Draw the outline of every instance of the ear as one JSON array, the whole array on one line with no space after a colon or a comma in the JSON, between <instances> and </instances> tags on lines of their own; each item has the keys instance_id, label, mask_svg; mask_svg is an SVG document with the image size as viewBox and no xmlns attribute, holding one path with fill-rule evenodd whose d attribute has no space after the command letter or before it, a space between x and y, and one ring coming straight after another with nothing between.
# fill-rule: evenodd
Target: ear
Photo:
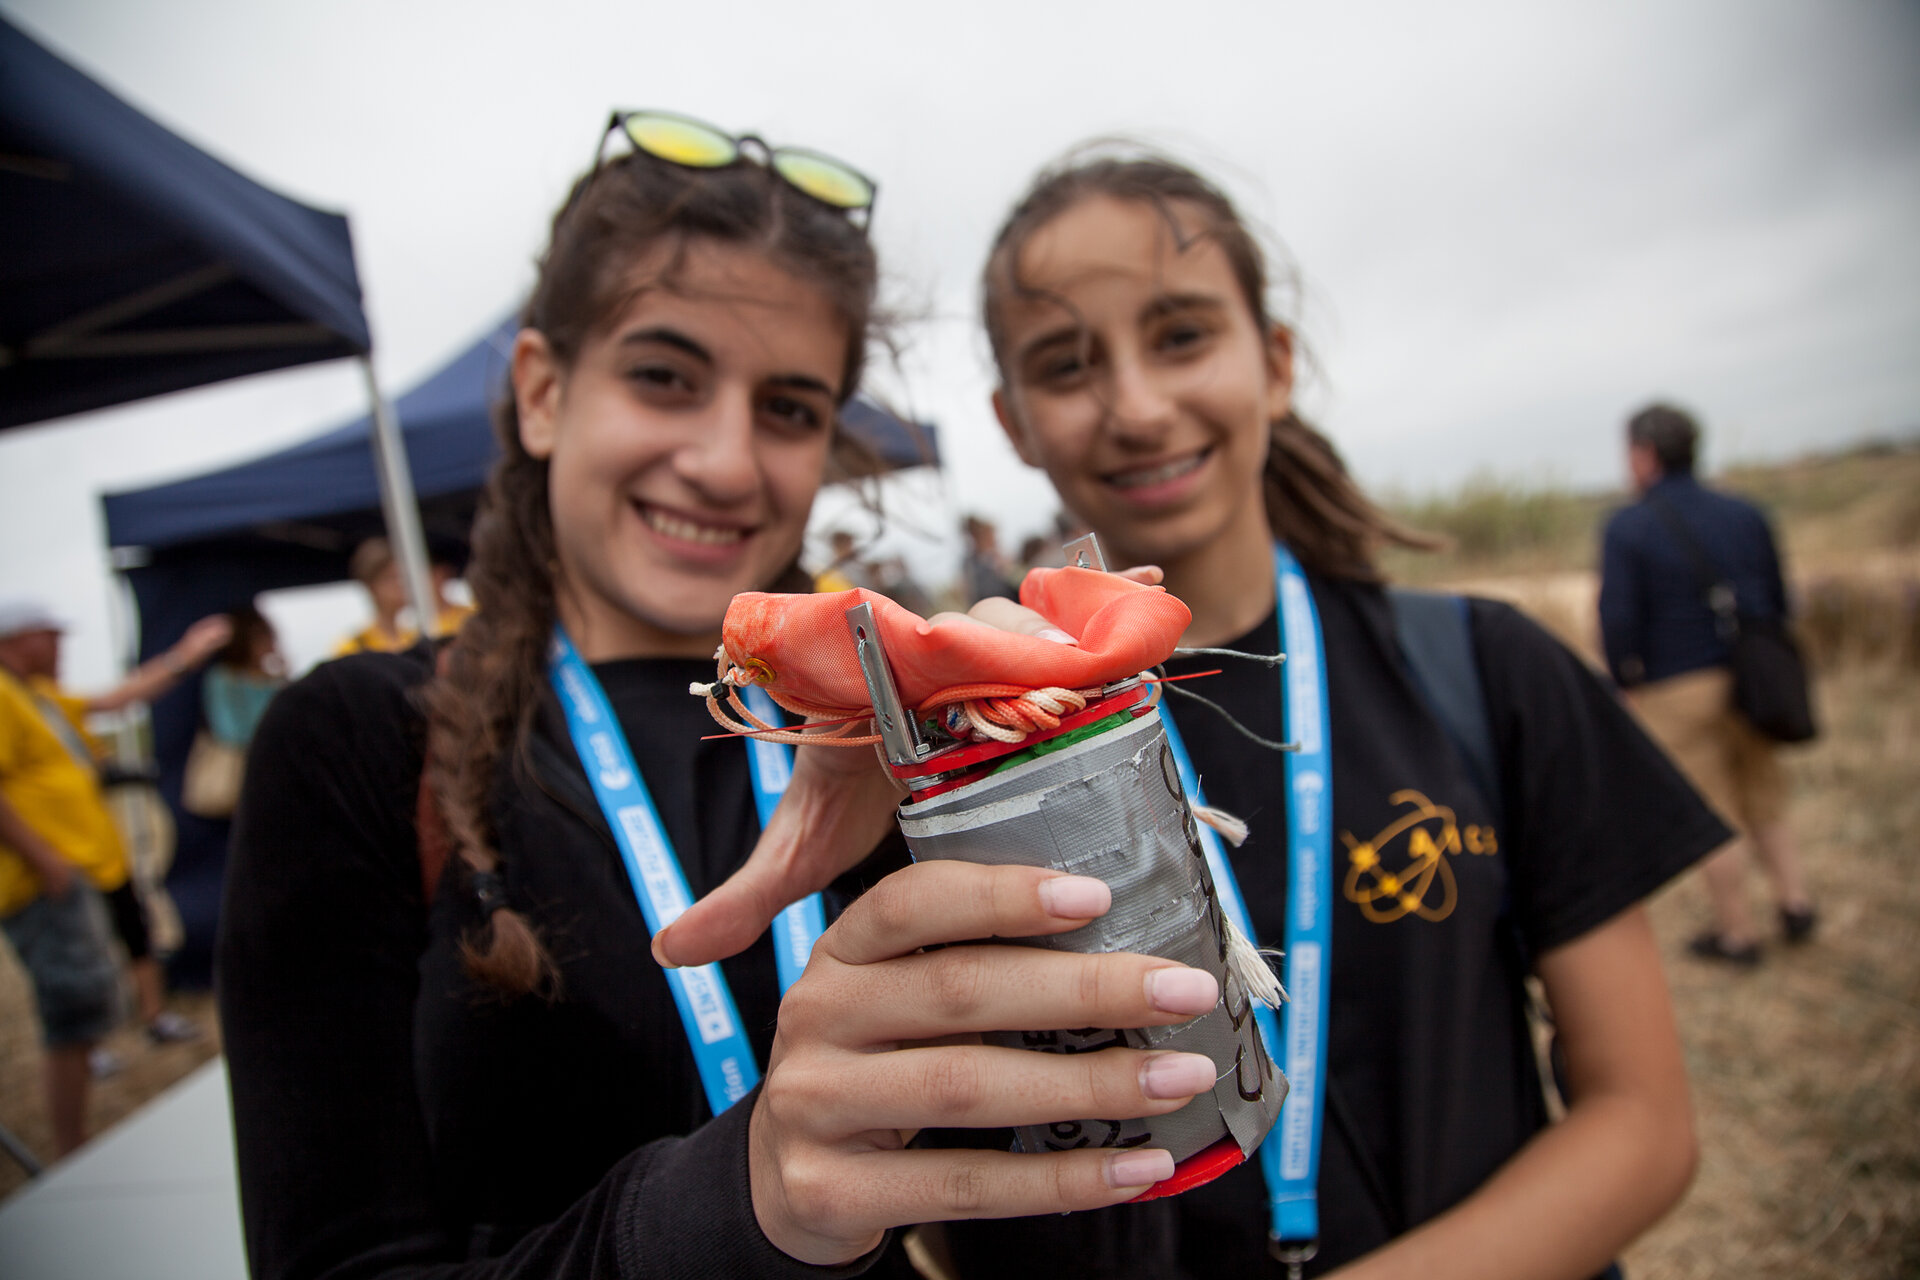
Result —
<instances>
[{"instance_id":1,"label":"ear","mask_svg":"<svg viewBox=\"0 0 1920 1280\"><path fill-rule=\"evenodd\" d=\"M544 460L551 456L559 430L560 405L564 387L559 363L545 335L534 329L523 327L516 336L511 358L510 374L517 412L519 437L522 447L534 458Z\"/></svg>"},{"instance_id":2,"label":"ear","mask_svg":"<svg viewBox=\"0 0 1920 1280\"><path fill-rule=\"evenodd\" d=\"M1293 383L1293 338L1291 332L1285 325L1275 323L1270 326L1265 343L1269 382L1268 399L1268 421L1274 421L1290 412Z\"/></svg>"},{"instance_id":3,"label":"ear","mask_svg":"<svg viewBox=\"0 0 1920 1280\"><path fill-rule=\"evenodd\" d=\"M1041 463L1031 448L1028 434L1018 420L1010 403L1006 387L1000 386L993 391L991 401L996 418L1016 453L1025 464L1031 467L1039 467Z\"/></svg>"}]
</instances>

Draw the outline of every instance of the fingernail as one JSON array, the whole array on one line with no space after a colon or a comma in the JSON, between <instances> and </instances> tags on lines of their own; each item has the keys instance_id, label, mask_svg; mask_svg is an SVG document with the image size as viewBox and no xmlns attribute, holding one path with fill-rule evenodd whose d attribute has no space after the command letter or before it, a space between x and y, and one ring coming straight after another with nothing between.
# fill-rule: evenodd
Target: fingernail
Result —
<instances>
[{"instance_id":1,"label":"fingernail","mask_svg":"<svg viewBox=\"0 0 1920 1280\"><path fill-rule=\"evenodd\" d=\"M1045 628L1036 633L1038 637L1057 643L1077 647L1078 643L1076 638L1062 630L1055 628Z\"/></svg>"},{"instance_id":2,"label":"fingernail","mask_svg":"<svg viewBox=\"0 0 1920 1280\"><path fill-rule=\"evenodd\" d=\"M1091 919L1105 914L1111 906L1111 891L1103 881L1092 877L1065 875L1043 881L1038 889L1042 907L1055 917L1073 919Z\"/></svg>"},{"instance_id":3,"label":"fingernail","mask_svg":"<svg viewBox=\"0 0 1920 1280\"><path fill-rule=\"evenodd\" d=\"M1166 1099L1190 1097L1211 1088L1218 1078L1219 1073L1211 1059L1203 1055L1189 1053L1166 1052L1150 1055L1143 1063L1138 1076L1142 1095L1151 1099Z\"/></svg>"},{"instance_id":4,"label":"fingernail","mask_svg":"<svg viewBox=\"0 0 1920 1280\"><path fill-rule=\"evenodd\" d=\"M1104 1174L1107 1184L1116 1189L1145 1187L1168 1179L1174 1174L1174 1161L1169 1151L1155 1149L1129 1151L1116 1154L1107 1159Z\"/></svg>"},{"instance_id":5,"label":"fingernail","mask_svg":"<svg viewBox=\"0 0 1920 1280\"><path fill-rule=\"evenodd\" d=\"M651 941L651 950L653 957L663 968L672 969L679 967L667 955L664 946L664 939L667 933L664 928L654 935Z\"/></svg>"},{"instance_id":6,"label":"fingernail","mask_svg":"<svg viewBox=\"0 0 1920 1280\"><path fill-rule=\"evenodd\" d=\"M1146 998L1152 1007L1164 1012L1188 1015L1199 1015L1212 1009L1219 999L1218 985L1212 975L1203 970L1181 967L1155 969L1146 976Z\"/></svg>"}]
</instances>

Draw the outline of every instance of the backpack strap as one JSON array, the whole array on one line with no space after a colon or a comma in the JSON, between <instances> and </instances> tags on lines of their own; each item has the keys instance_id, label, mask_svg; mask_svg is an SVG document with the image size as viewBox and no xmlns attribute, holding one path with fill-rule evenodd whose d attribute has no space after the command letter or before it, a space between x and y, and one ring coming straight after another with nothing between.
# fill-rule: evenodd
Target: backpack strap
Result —
<instances>
[{"instance_id":1,"label":"backpack strap","mask_svg":"<svg viewBox=\"0 0 1920 1280\"><path fill-rule=\"evenodd\" d=\"M1504 826L1504 808L1499 761L1475 656L1467 598L1453 594L1390 586L1387 591L1394 618L1395 637L1406 669L1418 692L1463 761L1470 778L1489 805L1497 823Z\"/></svg>"},{"instance_id":2,"label":"backpack strap","mask_svg":"<svg viewBox=\"0 0 1920 1280\"><path fill-rule=\"evenodd\" d=\"M1498 754L1475 656L1468 599L1458 595L1389 587L1387 593L1394 615L1396 639L1409 677L1466 766L1469 777L1490 807L1497 831L1507 831ZM1566 1093L1564 1062L1557 1039L1553 1015L1532 972L1529 951L1512 919L1510 895L1502 907L1501 949L1521 986L1523 1007L1532 1033L1546 1032L1547 1048L1534 1050L1543 1119L1560 1113Z\"/></svg>"}]
</instances>

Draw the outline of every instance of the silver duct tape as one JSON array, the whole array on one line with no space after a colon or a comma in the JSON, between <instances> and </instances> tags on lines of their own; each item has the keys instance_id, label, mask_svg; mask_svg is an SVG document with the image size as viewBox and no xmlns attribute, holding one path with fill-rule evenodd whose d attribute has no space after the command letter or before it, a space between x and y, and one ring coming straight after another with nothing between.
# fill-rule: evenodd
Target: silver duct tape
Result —
<instances>
[{"instance_id":1,"label":"silver duct tape","mask_svg":"<svg viewBox=\"0 0 1920 1280\"><path fill-rule=\"evenodd\" d=\"M1167 958L1214 974L1222 996L1213 1011L1184 1024L1163 1027L1000 1032L987 1038L995 1043L1056 1053L1083 1053L1117 1046L1205 1053L1219 1069L1215 1087L1172 1114L1134 1119L1080 1119L1021 1128L1018 1136L1023 1150L1151 1146L1166 1148L1179 1162L1230 1134L1248 1155L1274 1124L1288 1088L1261 1038L1246 990L1226 965L1225 923L1157 709L1081 742L900 810L899 823L917 860L954 859L993 865L1032 865L1095 877L1110 885L1115 903L1107 915L1072 933L1006 941L1081 954L1132 952Z\"/></svg>"}]
</instances>

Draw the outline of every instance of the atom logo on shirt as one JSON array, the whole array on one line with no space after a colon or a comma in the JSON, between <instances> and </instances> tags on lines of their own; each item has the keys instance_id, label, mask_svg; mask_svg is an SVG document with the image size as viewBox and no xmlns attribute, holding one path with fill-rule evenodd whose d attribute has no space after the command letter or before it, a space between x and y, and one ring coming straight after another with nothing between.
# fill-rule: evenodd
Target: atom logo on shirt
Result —
<instances>
[{"instance_id":1,"label":"atom logo on shirt","mask_svg":"<svg viewBox=\"0 0 1920 1280\"><path fill-rule=\"evenodd\" d=\"M1389 804L1408 806L1406 811L1369 840L1360 841L1344 830L1339 834L1348 851L1349 864L1342 891L1370 922L1387 924L1411 915L1433 922L1444 921L1456 909L1458 888L1447 857L1465 854L1490 856L1498 852L1497 834L1491 826L1459 825L1453 809L1435 803L1422 793L1408 788L1390 795Z\"/></svg>"}]
</instances>

